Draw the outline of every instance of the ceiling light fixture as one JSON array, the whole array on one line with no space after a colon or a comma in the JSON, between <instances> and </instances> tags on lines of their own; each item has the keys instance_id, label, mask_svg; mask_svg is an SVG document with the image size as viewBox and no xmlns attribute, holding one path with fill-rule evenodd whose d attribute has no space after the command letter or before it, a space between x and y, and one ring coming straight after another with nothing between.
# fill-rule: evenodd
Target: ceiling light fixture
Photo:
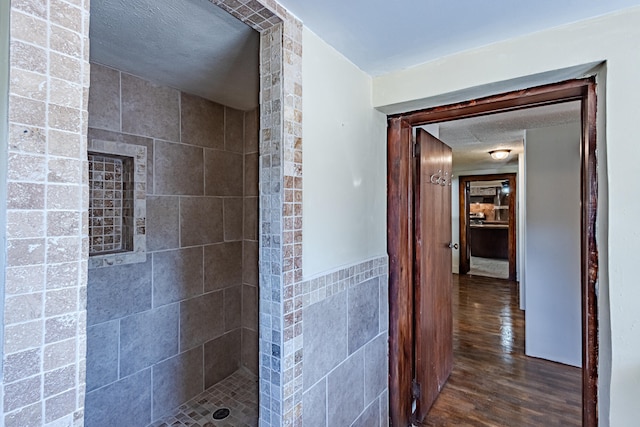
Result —
<instances>
[{"instance_id":1,"label":"ceiling light fixture","mask_svg":"<svg viewBox=\"0 0 640 427\"><path fill-rule=\"evenodd\" d=\"M495 160L503 160L507 158L508 157L511 150L505 149L501 149L497 150L494 150L489 152L490 156Z\"/></svg>"}]
</instances>

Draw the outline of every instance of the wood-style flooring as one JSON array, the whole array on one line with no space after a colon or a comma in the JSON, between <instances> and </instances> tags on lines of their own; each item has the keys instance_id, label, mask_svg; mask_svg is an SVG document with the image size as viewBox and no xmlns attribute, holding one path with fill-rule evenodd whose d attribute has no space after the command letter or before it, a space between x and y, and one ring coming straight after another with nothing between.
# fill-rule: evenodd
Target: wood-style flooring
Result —
<instances>
[{"instance_id":1,"label":"wood-style flooring","mask_svg":"<svg viewBox=\"0 0 640 427\"><path fill-rule=\"evenodd\" d=\"M476 276L454 275L453 305L454 319L454 370L447 383L422 424L424 426L504 426L513 427L536 426L581 426L581 369L530 357L524 356L524 313L518 309L517 282Z\"/></svg>"}]
</instances>

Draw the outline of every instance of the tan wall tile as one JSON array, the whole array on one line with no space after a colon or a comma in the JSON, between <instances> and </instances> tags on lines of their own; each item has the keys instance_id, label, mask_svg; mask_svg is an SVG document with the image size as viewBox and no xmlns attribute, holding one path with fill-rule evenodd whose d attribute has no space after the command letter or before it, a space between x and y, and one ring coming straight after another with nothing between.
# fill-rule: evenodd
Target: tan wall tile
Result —
<instances>
[{"instance_id":1,"label":"tan wall tile","mask_svg":"<svg viewBox=\"0 0 640 427\"><path fill-rule=\"evenodd\" d=\"M9 354L25 350L31 348L40 347L42 344L42 340L44 328L42 319L30 322L5 327L5 346L4 350L5 354Z\"/></svg>"},{"instance_id":2,"label":"tan wall tile","mask_svg":"<svg viewBox=\"0 0 640 427\"><path fill-rule=\"evenodd\" d=\"M5 289L6 295L13 295L36 292L44 289L45 279L45 269L44 265L38 265L34 266L10 267L6 269Z\"/></svg>"},{"instance_id":3,"label":"tan wall tile","mask_svg":"<svg viewBox=\"0 0 640 427\"><path fill-rule=\"evenodd\" d=\"M80 256L81 238L77 237L53 237L47 239L47 261L50 263L64 263L78 260ZM77 277L76 282L77 284Z\"/></svg>"},{"instance_id":4,"label":"tan wall tile","mask_svg":"<svg viewBox=\"0 0 640 427\"><path fill-rule=\"evenodd\" d=\"M16 181L44 182L46 177L46 158L43 156L36 156L28 154L14 153L10 153L8 160L8 179Z\"/></svg>"},{"instance_id":5,"label":"tan wall tile","mask_svg":"<svg viewBox=\"0 0 640 427\"><path fill-rule=\"evenodd\" d=\"M9 239L7 242L7 264L11 266L30 265L40 264L44 263L45 245L45 239Z\"/></svg>"},{"instance_id":6,"label":"tan wall tile","mask_svg":"<svg viewBox=\"0 0 640 427\"><path fill-rule=\"evenodd\" d=\"M7 385L4 388L4 407L5 411L11 411L33 403L41 399L41 394L42 380L41 376L37 376L31 378Z\"/></svg>"},{"instance_id":7,"label":"tan wall tile","mask_svg":"<svg viewBox=\"0 0 640 427\"><path fill-rule=\"evenodd\" d=\"M49 5L49 17L51 22L78 33L82 33L82 10L64 1L58 0L50 0Z\"/></svg>"},{"instance_id":8,"label":"tan wall tile","mask_svg":"<svg viewBox=\"0 0 640 427\"><path fill-rule=\"evenodd\" d=\"M49 100L51 103L76 109L82 109L83 103L83 93L82 88L79 84L75 84L65 80L52 78L50 81Z\"/></svg>"},{"instance_id":9,"label":"tan wall tile","mask_svg":"<svg viewBox=\"0 0 640 427\"><path fill-rule=\"evenodd\" d=\"M7 209L44 209L44 184L39 184L8 182L8 194Z\"/></svg>"},{"instance_id":10,"label":"tan wall tile","mask_svg":"<svg viewBox=\"0 0 640 427\"><path fill-rule=\"evenodd\" d=\"M47 48L47 33L48 33L46 21L20 12L15 9L12 9L10 18L11 26L11 35L13 39L22 41Z\"/></svg>"},{"instance_id":11,"label":"tan wall tile","mask_svg":"<svg viewBox=\"0 0 640 427\"><path fill-rule=\"evenodd\" d=\"M7 238L25 238L44 237L45 233L44 227L45 223L44 220L45 216L44 211L39 210L17 211L12 210L7 212Z\"/></svg>"},{"instance_id":12,"label":"tan wall tile","mask_svg":"<svg viewBox=\"0 0 640 427\"><path fill-rule=\"evenodd\" d=\"M37 403L11 413L5 417L5 427L22 427L31 425L32 426L37 426L41 425L43 416L42 411L43 404Z\"/></svg>"},{"instance_id":13,"label":"tan wall tile","mask_svg":"<svg viewBox=\"0 0 640 427\"><path fill-rule=\"evenodd\" d=\"M49 155L76 158L80 157L83 144L82 136L76 133L54 130L52 129L48 131L48 151Z\"/></svg>"},{"instance_id":14,"label":"tan wall tile","mask_svg":"<svg viewBox=\"0 0 640 427\"><path fill-rule=\"evenodd\" d=\"M20 10L43 19L47 18L47 0L12 0L11 4L11 8Z\"/></svg>"},{"instance_id":15,"label":"tan wall tile","mask_svg":"<svg viewBox=\"0 0 640 427\"><path fill-rule=\"evenodd\" d=\"M15 123L20 123L32 126L41 127L45 127L46 111L46 104L43 102L11 95L9 103L9 121Z\"/></svg>"},{"instance_id":16,"label":"tan wall tile","mask_svg":"<svg viewBox=\"0 0 640 427\"><path fill-rule=\"evenodd\" d=\"M79 209L81 201L82 191L82 187L75 185L47 185L46 193L47 207L50 209L69 209L67 210Z\"/></svg>"},{"instance_id":17,"label":"tan wall tile","mask_svg":"<svg viewBox=\"0 0 640 427\"><path fill-rule=\"evenodd\" d=\"M63 158L51 158L48 163L48 181L55 183L77 183L81 182L82 171L81 170L82 164L79 160Z\"/></svg>"},{"instance_id":18,"label":"tan wall tile","mask_svg":"<svg viewBox=\"0 0 640 427\"><path fill-rule=\"evenodd\" d=\"M56 25L50 25L50 48L55 51L80 59L82 58L82 38L79 34Z\"/></svg>"},{"instance_id":19,"label":"tan wall tile","mask_svg":"<svg viewBox=\"0 0 640 427\"><path fill-rule=\"evenodd\" d=\"M72 338L66 340L47 345L44 347L43 362L44 371L52 370L75 362L76 358L76 353L77 342L76 338Z\"/></svg>"},{"instance_id":20,"label":"tan wall tile","mask_svg":"<svg viewBox=\"0 0 640 427\"><path fill-rule=\"evenodd\" d=\"M71 263L51 264L47 265L46 270L46 289L58 289L70 287L77 285L79 273L79 266L78 262L69 262Z\"/></svg>"},{"instance_id":21,"label":"tan wall tile","mask_svg":"<svg viewBox=\"0 0 640 427\"><path fill-rule=\"evenodd\" d=\"M29 377L38 374L40 370L42 351L40 348L36 348L13 354L7 356L4 361L4 382L9 383Z\"/></svg>"},{"instance_id":22,"label":"tan wall tile","mask_svg":"<svg viewBox=\"0 0 640 427\"><path fill-rule=\"evenodd\" d=\"M53 371L46 372L44 376L44 397L47 398L53 395L61 393L75 387L76 383L76 365L69 365Z\"/></svg>"},{"instance_id":23,"label":"tan wall tile","mask_svg":"<svg viewBox=\"0 0 640 427\"><path fill-rule=\"evenodd\" d=\"M82 75L82 62L77 59L54 52L50 51L49 54L49 72L50 76L67 80L73 82L80 82Z\"/></svg>"},{"instance_id":24,"label":"tan wall tile","mask_svg":"<svg viewBox=\"0 0 640 427\"><path fill-rule=\"evenodd\" d=\"M6 325L25 322L35 320L42 317L43 295L42 293L36 293L34 294L27 294L6 298L5 305L4 321Z\"/></svg>"},{"instance_id":25,"label":"tan wall tile","mask_svg":"<svg viewBox=\"0 0 640 427\"><path fill-rule=\"evenodd\" d=\"M33 45L26 44L16 40L12 40L10 46L10 61L12 69L18 68L21 69L46 74L47 68L47 54L46 50Z\"/></svg>"},{"instance_id":26,"label":"tan wall tile","mask_svg":"<svg viewBox=\"0 0 640 427\"><path fill-rule=\"evenodd\" d=\"M44 154L46 149L45 131L41 128L15 124L10 124L9 129L9 150L16 151L27 152L37 154Z\"/></svg>"},{"instance_id":27,"label":"tan wall tile","mask_svg":"<svg viewBox=\"0 0 640 427\"><path fill-rule=\"evenodd\" d=\"M82 114L81 110L54 104L48 104L48 123L49 127L60 130L72 132L80 133L82 128Z\"/></svg>"},{"instance_id":28,"label":"tan wall tile","mask_svg":"<svg viewBox=\"0 0 640 427\"><path fill-rule=\"evenodd\" d=\"M45 316L47 317L54 316L76 312L78 308L78 293L77 288L73 287L59 290L47 291L45 297Z\"/></svg>"},{"instance_id":29,"label":"tan wall tile","mask_svg":"<svg viewBox=\"0 0 640 427\"><path fill-rule=\"evenodd\" d=\"M75 211L49 211L47 214L47 236L79 236L81 229L80 229L82 213Z\"/></svg>"},{"instance_id":30,"label":"tan wall tile","mask_svg":"<svg viewBox=\"0 0 640 427\"><path fill-rule=\"evenodd\" d=\"M45 320L45 344L66 340L76 336L77 320L77 315L73 314L69 314L47 319Z\"/></svg>"},{"instance_id":31,"label":"tan wall tile","mask_svg":"<svg viewBox=\"0 0 640 427\"><path fill-rule=\"evenodd\" d=\"M72 390L50 398L45 401L45 422L49 423L63 417L68 414L72 414L76 407L76 390ZM70 420L71 416L69 416Z\"/></svg>"},{"instance_id":32,"label":"tan wall tile","mask_svg":"<svg viewBox=\"0 0 640 427\"><path fill-rule=\"evenodd\" d=\"M40 101L45 101L47 97L47 76L37 73L24 70L14 69L11 73L10 80L11 88L11 92L15 95Z\"/></svg>"}]
</instances>

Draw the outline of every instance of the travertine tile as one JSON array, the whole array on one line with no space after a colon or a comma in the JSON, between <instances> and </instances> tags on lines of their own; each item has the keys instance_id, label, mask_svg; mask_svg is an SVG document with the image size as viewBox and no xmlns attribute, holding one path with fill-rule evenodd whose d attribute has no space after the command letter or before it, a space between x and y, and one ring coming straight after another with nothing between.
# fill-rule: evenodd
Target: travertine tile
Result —
<instances>
[{"instance_id":1,"label":"travertine tile","mask_svg":"<svg viewBox=\"0 0 640 427\"><path fill-rule=\"evenodd\" d=\"M48 104L47 119L47 123L49 127L60 130L65 131L80 133L82 129L82 112L79 108L74 108L53 104Z\"/></svg>"},{"instance_id":2,"label":"travertine tile","mask_svg":"<svg viewBox=\"0 0 640 427\"><path fill-rule=\"evenodd\" d=\"M119 368L119 357L120 319L91 326L87 328L87 346L86 385L88 392L111 383L117 381Z\"/></svg>"},{"instance_id":3,"label":"travertine tile","mask_svg":"<svg viewBox=\"0 0 640 427\"><path fill-rule=\"evenodd\" d=\"M24 98L11 95L9 103L9 122L24 124L29 126L44 127L46 123L46 103L27 98Z\"/></svg>"},{"instance_id":4,"label":"travertine tile","mask_svg":"<svg viewBox=\"0 0 640 427\"><path fill-rule=\"evenodd\" d=\"M154 145L154 164L155 172L154 193L158 195L200 195L204 194L203 148L195 147L181 144L156 141Z\"/></svg>"},{"instance_id":5,"label":"travertine tile","mask_svg":"<svg viewBox=\"0 0 640 427\"><path fill-rule=\"evenodd\" d=\"M205 291L217 290L232 286L240 285L242 282L242 242L229 242L218 244L205 246L204 258L205 262L204 266L205 278Z\"/></svg>"},{"instance_id":6,"label":"travertine tile","mask_svg":"<svg viewBox=\"0 0 640 427\"><path fill-rule=\"evenodd\" d=\"M210 341L205 344L204 351L205 387L209 387L220 381L234 372L240 366L241 336L241 332L239 328L216 339Z\"/></svg>"},{"instance_id":7,"label":"travertine tile","mask_svg":"<svg viewBox=\"0 0 640 427\"><path fill-rule=\"evenodd\" d=\"M39 101L46 101L47 97L47 76L41 74L23 70L17 69L11 73L10 80L12 94L22 97L28 98Z\"/></svg>"},{"instance_id":8,"label":"travertine tile","mask_svg":"<svg viewBox=\"0 0 640 427\"><path fill-rule=\"evenodd\" d=\"M244 172L245 178L245 196L258 196L259 194L258 189L259 175L258 158L258 154L250 154L245 156L245 168Z\"/></svg>"},{"instance_id":9,"label":"travertine tile","mask_svg":"<svg viewBox=\"0 0 640 427\"><path fill-rule=\"evenodd\" d=\"M45 239L11 239L7 241L7 263L12 266L29 265L40 264L44 263L45 249Z\"/></svg>"},{"instance_id":10,"label":"travertine tile","mask_svg":"<svg viewBox=\"0 0 640 427\"><path fill-rule=\"evenodd\" d=\"M61 0L50 0L49 9L49 18L51 22L78 33L82 33L82 11L81 9Z\"/></svg>"},{"instance_id":11,"label":"travertine tile","mask_svg":"<svg viewBox=\"0 0 640 427\"><path fill-rule=\"evenodd\" d=\"M45 343L51 343L65 340L76 336L76 329L78 325L77 314L66 314L61 316L46 319L45 324Z\"/></svg>"},{"instance_id":12,"label":"travertine tile","mask_svg":"<svg viewBox=\"0 0 640 427\"><path fill-rule=\"evenodd\" d=\"M48 152L50 155L74 158L79 158L80 156L83 143L82 137L76 133L62 131L51 129L47 131L48 139Z\"/></svg>"},{"instance_id":13,"label":"travertine tile","mask_svg":"<svg viewBox=\"0 0 640 427\"><path fill-rule=\"evenodd\" d=\"M223 291L219 291L210 293L187 300L180 303L180 351L184 351L203 344L208 341L221 335L224 331Z\"/></svg>"},{"instance_id":14,"label":"travertine tile","mask_svg":"<svg viewBox=\"0 0 640 427\"><path fill-rule=\"evenodd\" d=\"M225 107L225 126L224 130L225 150L234 152L243 153L244 147L244 112L229 107Z\"/></svg>"},{"instance_id":15,"label":"travertine tile","mask_svg":"<svg viewBox=\"0 0 640 427\"><path fill-rule=\"evenodd\" d=\"M227 332L238 328L241 326L242 312L242 286L240 285L235 286L224 289L224 318L225 332Z\"/></svg>"},{"instance_id":16,"label":"travertine tile","mask_svg":"<svg viewBox=\"0 0 640 427\"><path fill-rule=\"evenodd\" d=\"M55 51L76 58L82 58L82 38L79 34L57 25L50 25L50 48Z\"/></svg>"},{"instance_id":17,"label":"travertine tile","mask_svg":"<svg viewBox=\"0 0 640 427\"><path fill-rule=\"evenodd\" d=\"M41 426L43 421L42 409L42 405L39 401L38 403L22 408L14 412L9 413L5 418L5 427L37 427Z\"/></svg>"},{"instance_id":18,"label":"travertine tile","mask_svg":"<svg viewBox=\"0 0 640 427\"><path fill-rule=\"evenodd\" d=\"M47 256L47 262L52 263L64 263L71 262L78 259L78 255L80 252L82 242L79 237L51 237L47 239L47 246L46 250Z\"/></svg>"},{"instance_id":19,"label":"travertine tile","mask_svg":"<svg viewBox=\"0 0 640 427\"><path fill-rule=\"evenodd\" d=\"M7 412L29 405L41 399L42 376L36 376L4 386L4 410Z\"/></svg>"},{"instance_id":20,"label":"travertine tile","mask_svg":"<svg viewBox=\"0 0 640 427\"><path fill-rule=\"evenodd\" d=\"M81 202L81 188L75 184L61 185L54 185L48 184L46 193L47 207L50 209L62 209L69 210L78 209Z\"/></svg>"},{"instance_id":21,"label":"travertine tile","mask_svg":"<svg viewBox=\"0 0 640 427\"><path fill-rule=\"evenodd\" d=\"M45 371L51 370L76 362L76 355L75 353L77 345L77 341L75 337L70 339L46 345L44 346L43 367Z\"/></svg>"},{"instance_id":22,"label":"travertine tile","mask_svg":"<svg viewBox=\"0 0 640 427\"><path fill-rule=\"evenodd\" d=\"M78 311L78 291L76 287L57 290L50 290L45 293L45 316L48 317L71 313Z\"/></svg>"},{"instance_id":23,"label":"travertine tile","mask_svg":"<svg viewBox=\"0 0 640 427\"><path fill-rule=\"evenodd\" d=\"M45 235L45 221L44 223L45 215L43 210L34 210L30 211L26 210L12 210L7 212L7 238L28 238L41 237Z\"/></svg>"},{"instance_id":24,"label":"travertine tile","mask_svg":"<svg viewBox=\"0 0 640 427\"><path fill-rule=\"evenodd\" d=\"M10 46L10 61L12 69L19 69L36 72L42 74L46 74L47 68L47 50L15 40L12 40Z\"/></svg>"},{"instance_id":25,"label":"travertine tile","mask_svg":"<svg viewBox=\"0 0 640 427\"><path fill-rule=\"evenodd\" d=\"M42 319L31 322L7 326L5 329L5 346L4 350L6 354L17 352L27 349L41 346L42 342L44 328Z\"/></svg>"},{"instance_id":26,"label":"travertine tile","mask_svg":"<svg viewBox=\"0 0 640 427\"><path fill-rule=\"evenodd\" d=\"M49 88L49 102L59 105L80 110L83 108L83 92L82 88L79 84L70 82L66 80L51 78Z\"/></svg>"},{"instance_id":27,"label":"travertine tile","mask_svg":"<svg viewBox=\"0 0 640 427\"><path fill-rule=\"evenodd\" d=\"M211 197L180 197L180 226L181 246L184 247L222 242L223 238L223 206L222 199Z\"/></svg>"},{"instance_id":28,"label":"travertine tile","mask_svg":"<svg viewBox=\"0 0 640 427\"><path fill-rule=\"evenodd\" d=\"M46 372L44 375L44 397L46 398L63 392L72 389L76 386L76 365L69 365L62 368Z\"/></svg>"},{"instance_id":29,"label":"travertine tile","mask_svg":"<svg viewBox=\"0 0 640 427\"><path fill-rule=\"evenodd\" d=\"M89 116L89 127L119 131L121 130L120 93L120 72L111 68L96 64L91 64L91 82L88 108Z\"/></svg>"},{"instance_id":30,"label":"travertine tile","mask_svg":"<svg viewBox=\"0 0 640 427\"><path fill-rule=\"evenodd\" d=\"M245 145L244 152L245 154L254 153L258 152L259 148L259 134L260 130L259 123L259 112L257 109L245 113L244 124L244 141Z\"/></svg>"},{"instance_id":31,"label":"travertine tile","mask_svg":"<svg viewBox=\"0 0 640 427\"><path fill-rule=\"evenodd\" d=\"M13 151L18 151L27 153L44 154L46 147L45 131L43 129L24 125L10 124L9 127L9 149Z\"/></svg>"},{"instance_id":32,"label":"travertine tile","mask_svg":"<svg viewBox=\"0 0 640 427\"><path fill-rule=\"evenodd\" d=\"M45 422L49 423L73 412L76 407L76 390L71 390L61 394L50 398L45 401Z\"/></svg>"},{"instance_id":33,"label":"travertine tile","mask_svg":"<svg viewBox=\"0 0 640 427\"><path fill-rule=\"evenodd\" d=\"M4 382L9 383L29 377L39 373L42 354L42 349L38 348L34 348L18 353L11 354L5 357L4 364Z\"/></svg>"},{"instance_id":34,"label":"travertine tile","mask_svg":"<svg viewBox=\"0 0 640 427\"><path fill-rule=\"evenodd\" d=\"M46 0L13 0L11 4L12 8L16 9L43 19L47 19L47 4Z\"/></svg>"},{"instance_id":35,"label":"travertine tile","mask_svg":"<svg viewBox=\"0 0 640 427\"><path fill-rule=\"evenodd\" d=\"M45 267L42 265L34 265L31 266L8 267L5 271L5 289L6 295L13 295L37 292L44 289L45 279Z\"/></svg>"},{"instance_id":36,"label":"travertine tile","mask_svg":"<svg viewBox=\"0 0 640 427\"><path fill-rule=\"evenodd\" d=\"M205 149L205 194L212 196L243 196L243 155L224 151Z\"/></svg>"},{"instance_id":37,"label":"travertine tile","mask_svg":"<svg viewBox=\"0 0 640 427\"><path fill-rule=\"evenodd\" d=\"M225 198L223 204L224 202L224 241L233 241L242 240L243 236L243 198Z\"/></svg>"},{"instance_id":38,"label":"travertine tile","mask_svg":"<svg viewBox=\"0 0 640 427\"><path fill-rule=\"evenodd\" d=\"M43 297L43 293L35 293L33 294L26 294L7 298L5 303L4 324L8 325L25 322L37 319L42 317Z\"/></svg>"},{"instance_id":39,"label":"travertine tile","mask_svg":"<svg viewBox=\"0 0 640 427\"><path fill-rule=\"evenodd\" d=\"M70 263L50 264L46 266L46 286L48 290L72 287L76 286L80 272L79 269L79 263L75 262L68 262Z\"/></svg>"},{"instance_id":40,"label":"travertine tile","mask_svg":"<svg viewBox=\"0 0 640 427\"><path fill-rule=\"evenodd\" d=\"M249 240L258 240L258 197L245 197L244 200L244 239Z\"/></svg>"},{"instance_id":41,"label":"travertine tile","mask_svg":"<svg viewBox=\"0 0 640 427\"><path fill-rule=\"evenodd\" d=\"M190 298L203 293L203 251L202 247L195 247L184 249L157 253L153 254L153 291L154 307Z\"/></svg>"},{"instance_id":42,"label":"travertine tile","mask_svg":"<svg viewBox=\"0 0 640 427\"><path fill-rule=\"evenodd\" d=\"M78 236L81 230L81 213L76 211L49 211L47 214L47 222L48 226L47 231L47 236Z\"/></svg>"},{"instance_id":43,"label":"travertine tile","mask_svg":"<svg viewBox=\"0 0 640 427\"><path fill-rule=\"evenodd\" d=\"M80 82L82 77L82 63L80 60L55 52L51 51L48 53L49 57L49 72L50 76L74 82Z\"/></svg>"}]
</instances>

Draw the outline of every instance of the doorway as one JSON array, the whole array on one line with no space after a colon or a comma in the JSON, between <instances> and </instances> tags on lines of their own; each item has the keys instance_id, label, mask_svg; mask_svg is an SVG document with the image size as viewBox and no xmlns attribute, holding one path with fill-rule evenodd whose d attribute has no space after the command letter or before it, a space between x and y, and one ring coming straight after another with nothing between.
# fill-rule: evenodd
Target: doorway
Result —
<instances>
[{"instance_id":1,"label":"doorway","mask_svg":"<svg viewBox=\"0 0 640 427\"><path fill-rule=\"evenodd\" d=\"M459 205L460 251L459 274L473 274L506 279L516 281L516 209L517 191L515 174L495 174L493 175L468 175L459 177Z\"/></svg>"},{"instance_id":2,"label":"doorway","mask_svg":"<svg viewBox=\"0 0 640 427\"><path fill-rule=\"evenodd\" d=\"M595 216L597 209L596 134L596 88L594 78L572 80L488 97L471 101L390 116L388 128L388 247L390 267L389 278L390 318L390 347L389 351L390 367L390 416L393 425L406 426L412 421L412 377L414 334L413 288L415 267L413 261L415 250L413 239L415 215L413 211L413 188L411 130L413 126L484 115L530 107L547 105L576 100L581 101L582 121L581 166L581 251L582 363L582 419L585 426L597 426L597 309L595 297L595 287L598 269L598 253L595 238Z\"/></svg>"}]
</instances>

